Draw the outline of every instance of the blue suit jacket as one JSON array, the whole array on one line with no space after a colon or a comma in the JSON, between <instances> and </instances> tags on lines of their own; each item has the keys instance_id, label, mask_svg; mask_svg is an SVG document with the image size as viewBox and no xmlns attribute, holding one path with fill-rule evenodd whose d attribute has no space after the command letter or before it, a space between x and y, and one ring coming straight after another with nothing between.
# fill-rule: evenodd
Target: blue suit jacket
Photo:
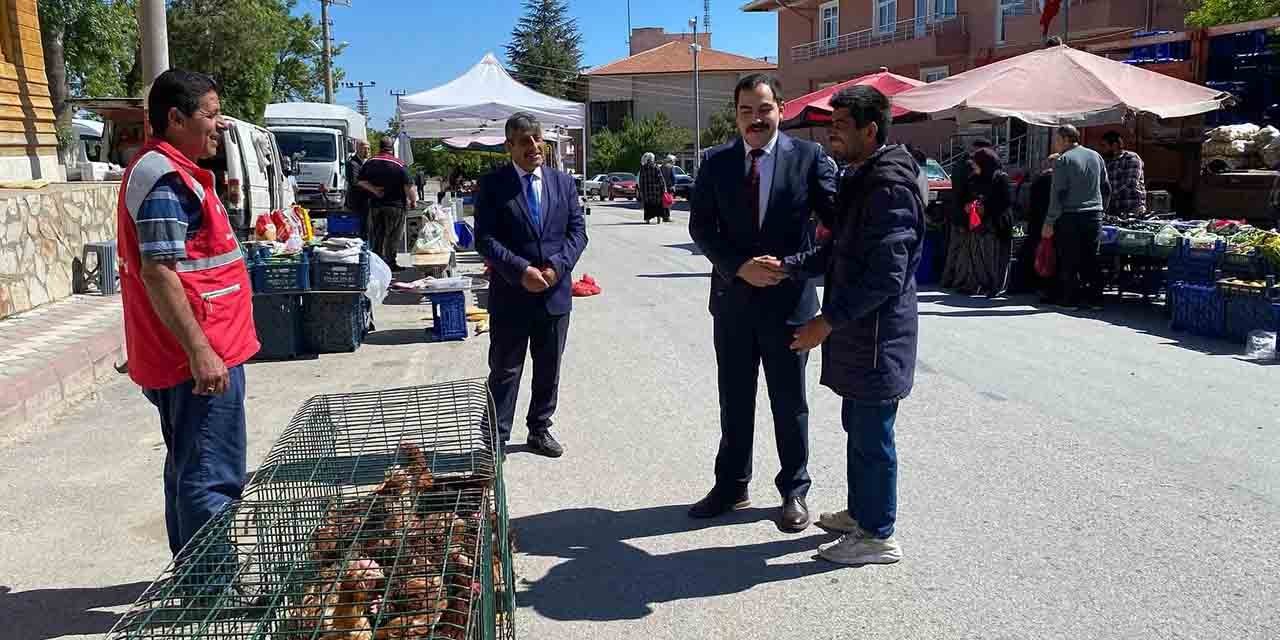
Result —
<instances>
[{"instance_id":1,"label":"blue suit jacket","mask_svg":"<svg viewBox=\"0 0 1280 640\"><path fill-rule=\"evenodd\" d=\"M565 173L543 166L543 192L540 228L536 228L531 220L523 183L512 165L508 165L480 178L476 203L475 222L476 249L492 265L495 275L490 284L489 311L494 316L518 317L542 306L549 315L563 315L571 310L571 275L587 244L586 224L573 179ZM529 293L521 283L523 273L529 265L539 268L552 267L559 276L556 284L543 293Z\"/></svg>"},{"instance_id":2,"label":"blue suit jacket","mask_svg":"<svg viewBox=\"0 0 1280 640\"><path fill-rule=\"evenodd\" d=\"M775 149L774 170L768 202L762 226L752 219L746 191L746 150L741 138L706 151L695 182L691 203L690 233L693 240L713 264L710 307L711 314L801 324L818 314L819 302L814 285L809 281L787 280L773 287L756 288L735 276L743 263L757 256L770 255L781 259L813 248L816 217L825 218L833 211L836 188L836 167L818 144L793 138L780 132Z\"/></svg>"}]
</instances>

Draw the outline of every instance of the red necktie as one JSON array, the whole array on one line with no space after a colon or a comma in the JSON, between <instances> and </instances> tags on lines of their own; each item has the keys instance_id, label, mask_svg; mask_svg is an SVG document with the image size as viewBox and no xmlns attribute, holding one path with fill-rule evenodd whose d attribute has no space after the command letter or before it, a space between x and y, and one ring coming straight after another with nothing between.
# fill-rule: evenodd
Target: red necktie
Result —
<instances>
[{"instance_id":1,"label":"red necktie","mask_svg":"<svg viewBox=\"0 0 1280 640\"><path fill-rule=\"evenodd\" d=\"M752 218L759 228L761 214L759 202L760 179L759 160L765 153L763 149L752 149L749 153L751 163L746 178L744 187L746 191L749 209L752 213Z\"/></svg>"}]
</instances>

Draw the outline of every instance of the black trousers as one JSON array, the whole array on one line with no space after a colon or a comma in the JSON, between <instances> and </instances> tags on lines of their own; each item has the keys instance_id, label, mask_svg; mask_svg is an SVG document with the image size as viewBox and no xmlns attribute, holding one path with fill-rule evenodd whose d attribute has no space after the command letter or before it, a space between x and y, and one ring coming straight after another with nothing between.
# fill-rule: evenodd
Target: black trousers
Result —
<instances>
[{"instance_id":1,"label":"black trousers","mask_svg":"<svg viewBox=\"0 0 1280 640\"><path fill-rule=\"evenodd\" d=\"M1058 285L1056 298L1065 304L1095 303L1101 301L1102 287L1098 256L1101 221L1096 214L1076 214L1068 213L1061 216L1054 226L1053 240L1057 257Z\"/></svg>"},{"instance_id":2,"label":"black trousers","mask_svg":"<svg viewBox=\"0 0 1280 640\"><path fill-rule=\"evenodd\" d=\"M488 385L494 399L499 439L504 443L510 439L520 384L527 354L531 356L533 367L531 400L526 422L530 433L550 430L557 404L561 361L567 338L570 322L570 314L552 316L540 307L536 312L516 317L491 316L490 325L489 376Z\"/></svg>"},{"instance_id":3,"label":"black trousers","mask_svg":"<svg viewBox=\"0 0 1280 640\"><path fill-rule=\"evenodd\" d=\"M726 495L746 488L752 477L753 436L759 369L763 366L774 422L774 428L781 468L774 482L784 498L806 496L811 483L807 468L809 453L808 430L808 410L805 385L805 369L809 354L790 351L796 327L782 322L753 322L738 316L714 318L714 341L717 358L721 437L715 465L716 490Z\"/></svg>"}]
</instances>

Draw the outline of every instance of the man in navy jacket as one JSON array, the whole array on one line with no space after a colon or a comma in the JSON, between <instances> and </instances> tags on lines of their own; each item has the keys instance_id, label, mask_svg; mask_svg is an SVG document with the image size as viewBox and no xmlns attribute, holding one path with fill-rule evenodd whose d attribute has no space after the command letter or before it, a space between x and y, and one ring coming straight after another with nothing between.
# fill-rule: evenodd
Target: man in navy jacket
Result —
<instances>
[{"instance_id":1,"label":"man in navy jacket","mask_svg":"<svg viewBox=\"0 0 1280 640\"><path fill-rule=\"evenodd\" d=\"M808 255L789 256L785 261L794 277L805 280L818 270L825 270L826 280L822 313L797 331L792 348L801 353L823 344L821 382L843 398L842 422L847 435L848 509L819 516L820 527L845 534L838 542L820 547L819 556L833 562L856 565L893 563L901 558L901 550L895 539L897 462L894 434L898 405L912 390L917 350L918 323L915 275L920 259L924 228L924 203L917 182L920 169L903 145L885 145L891 120L890 101L874 87L860 86L844 90L832 97L831 151L851 166L841 182L836 216L822 222L833 231L831 242Z\"/></svg>"},{"instance_id":2,"label":"man in navy jacket","mask_svg":"<svg viewBox=\"0 0 1280 640\"><path fill-rule=\"evenodd\" d=\"M691 201L690 236L713 265L710 299L717 362L721 437L715 464L715 484L709 493L688 511L692 518L711 518L748 505L758 378L762 364L767 383L781 468L774 482L783 499L777 525L784 531L799 532L811 523L805 497L811 484L807 466L809 451L805 370L808 353L789 350L795 329L818 313L816 289L810 281L788 279L776 256L786 256L812 248L814 235L813 215L829 216L835 190L835 166L818 144L791 138L778 131L782 108L781 87L773 77L757 73L743 78L735 88L735 107L740 138L707 151L696 180Z\"/></svg>"},{"instance_id":3,"label":"man in navy jacket","mask_svg":"<svg viewBox=\"0 0 1280 640\"><path fill-rule=\"evenodd\" d=\"M517 397L526 355L531 353L533 368L532 395L527 421L529 448L545 456L560 457L564 450L550 432L557 402L560 364L568 333L571 304L571 273L587 245L586 224L572 177L544 165L541 124L529 113L516 113L505 124L506 144L512 163L480 178L475 215L476 248L494 270L489 291L490 334L489 387L494 399L500 440L505 445L511 434Z\"/></svg>"}]
</instances>

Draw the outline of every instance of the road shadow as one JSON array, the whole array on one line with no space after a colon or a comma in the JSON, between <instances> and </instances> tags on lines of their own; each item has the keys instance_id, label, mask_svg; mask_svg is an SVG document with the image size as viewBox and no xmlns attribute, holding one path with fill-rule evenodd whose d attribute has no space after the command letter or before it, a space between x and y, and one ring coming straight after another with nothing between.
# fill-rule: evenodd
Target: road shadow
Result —
<instances>
[{"instance_id":1,"label":"road shadow","mask_svg":"<svg viewBox=\"0 0 1280 640\"><path fill-rule=\"evenodd\" d=\"M520 553L566 559L517 594L517 603L553 620L594 621L636 620L653 613L652 604L710 597L742 592L762 584L796 579L836 570L839 566L814 559L792 564L770 564L776 558L800 552L815 552L819 543L832 539L832 535L819 534L748 545L696 549L655 555L625 541L774 519L776 509L745 509L714 520L691 520L687 515L687 505L673 505L624 511L585 507L528 516L512 520Z\"/></svg>"},{"instance_id":2,"label":"road shadow","mask_svg":"<svg viewBox=\"0 0 1280 640\"><path fill-rule=\"evenodd\" d=\"M695 243L690 242L688 243L684 243L664 245L665 248L675 249L687 251L690 255L697 256L704 255L701 249Z\"/></svg>"},{"instance_id":3,"label":"road shadow","mask_svg":"<svg viewBox=\"0 0 1280 640\"><path fill-rule=\"evenodd\" d=\"M639 278L656 279L672 279L695 278L707 278L711 277L711 273L675 273L653 274L638 274L635 276Z\"/></svg>"},{"instance_id":4,"label":"road shadow","mask_svg":"<svg viewBox=\"0 0 1280 640\"><path fill-rule=\"evenodd\" d=\"M651 223L640 221L632 221L628 222L603 223L592 225L594 227L621 226L649 226Z\"/></svg>"},{"instance_id":5,"label":"road shadow","mask_svg":"<svg viewBox=\"0 0 1280 640\"><path fill-rule=\"evenodd\" d=\"M48 640L68 635L101 636L109 632L121 614L94 610L133 604L141 595L150 582L136 582L105 587L87 588L43 589L14 592L7 586L0 586L0 619L6 640Z\"/></svg>"},{"instance_id":6,"label":"road shadow","mask_svg":"<svg viewBox=\"0 0 1280 640\"><path fill-rule=\"evenodd\" d=\"M428 341L425 328L415 329L391 329L376 331L367 335L363 342L368 345L395 346L424 343Z\"/></svg>"}]
</instances>

